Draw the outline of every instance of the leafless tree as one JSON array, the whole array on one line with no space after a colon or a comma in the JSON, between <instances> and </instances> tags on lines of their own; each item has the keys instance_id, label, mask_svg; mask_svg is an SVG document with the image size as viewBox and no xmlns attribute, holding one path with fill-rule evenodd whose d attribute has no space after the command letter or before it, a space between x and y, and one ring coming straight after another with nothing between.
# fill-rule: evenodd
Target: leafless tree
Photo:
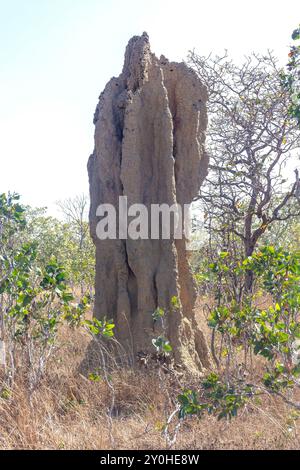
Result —
<instances>
[{"instance_id":1,"label":"leafless tree","mask_svg":"<svg viewBox=\"0 0 300 470\"><path fill-rule=\"evenodd\" d=\"M207 136L207 143L210 156L210 172L206 183L201 189L199 196L203 203L207 225L213 234L221 239L225 249L231 247L238 242L242 249L241 256L247 257L251 255L265 232L273 224L279 221L289 220L300 216L299 194L300 190L298 171L294 182L292 167L297 165L297 152L300 142L300 133L296 123L289 114L290 98L289 94L282 85L281 72L273 55L269 51L265 56L254 54L245 58L243 65L235 65L226 53L221 57L202 57L191 51L189 61L207 87L209 99L208 104L209 125ZM250 272L245 284L246 289L251 290L253 280Z\"/></svg>"},{"instance_id":2,"label":"leafless tree","mask_svg":"<svg viewBox=\"0 0 300 470\"><path fill-rule=\"evenodd\" d=\"M89 228L88 226L87 219L88 197L84 194L80 194L73 198L69 198L62 201L58 201L57 205L62 213L66 219L68 223L71 223L75 227L78 238L79 248L82 249L83 247L84 241L88 233Z\"/></svg>"}]
</instances>

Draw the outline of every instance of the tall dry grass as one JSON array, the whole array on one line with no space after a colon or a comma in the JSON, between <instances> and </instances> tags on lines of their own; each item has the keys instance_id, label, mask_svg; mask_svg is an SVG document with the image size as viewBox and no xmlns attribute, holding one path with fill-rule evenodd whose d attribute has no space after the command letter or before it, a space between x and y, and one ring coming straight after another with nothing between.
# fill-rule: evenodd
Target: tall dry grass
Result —
<instances>
[{"instance_id":1,"label":"tall dry grass","mask_svg":"<svg viewBox=\"0 0 300 470\"><path fill-rule=\"evenodd\" d=\"M59 346L48 367L47 373L38 389L28 397L25 378L21 376L17 377L17 382L11 393L2 393L0 400L0 449L163 449L167 447L167 442L162 432L167 416L174 408L173 401L181 386L171 377L159 378L158 371L154 368L146 369L141 366L134 369L116 366L109 373L109 380L92 381L78 370L91 340L87 333L65 327L60 331ZM300 449L298 415L277 399L270 396L250 404L232 422L220 421L210 415L200 420L196 418L185 421L181 427L174 448L181 449ZM114 402L112 407L112 385L114 392Z\"/></svg>"}]
</instances>

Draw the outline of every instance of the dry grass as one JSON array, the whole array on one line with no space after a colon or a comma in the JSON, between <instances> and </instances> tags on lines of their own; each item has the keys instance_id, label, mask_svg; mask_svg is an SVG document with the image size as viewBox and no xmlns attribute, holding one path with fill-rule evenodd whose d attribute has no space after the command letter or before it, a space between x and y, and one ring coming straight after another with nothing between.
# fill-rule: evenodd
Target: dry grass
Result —
<instances>
[{"instance_id":1,"label":"dry grass","mask_svg":"<svg viewBox=\"0 0 300 470\"><path fill-rule=\"evenodd\" d=\"M112 449L166 449L166 443L161 431L165 421L165 414L172 411L172 406L166 397L156 371L139 369L133 370L116 368L111 373L111 381L115 390L115 403L110 421L107 416L107 411L111 405L111 392L105 381L93 382L79 373L78 367L85 355L90 339L86 333L65 328L61 333L59 349L53 358L44 381L31 397L28 396L21 376L10 397L0 398L0 449ZM299 436L300 428L294 413L278 400L268 396L261 402L256 402L250 405L232 422L219 422L213 417L187 420L181 427L175 447L179 449L300 449ZM165 385L170 391L170 396L175 396L177 391L172 379L166 379Z\"/></svg>"}]
</instances>

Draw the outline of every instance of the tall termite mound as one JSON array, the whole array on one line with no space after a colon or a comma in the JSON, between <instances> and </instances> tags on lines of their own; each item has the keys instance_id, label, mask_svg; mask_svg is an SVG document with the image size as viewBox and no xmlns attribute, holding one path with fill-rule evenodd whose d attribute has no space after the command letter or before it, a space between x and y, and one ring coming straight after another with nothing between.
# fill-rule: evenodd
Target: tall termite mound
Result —
<instances>
[{"instance_id":1,"label":"tall termite mound","mask_svg":"<svg viewBox=\"0 0 300 470\"><path fill-rule=\"evenodd\" d=\"M172 345L175 362L190 370L198 370L208 365L207 349L204 338L195 320L194 309L196 293L188 262L185 239L125 239L97 239L96 228L99 218L95 213L100 204L112 204L119 212L119 196L127 196L128 207L136 203L143 204L150 210L152 204L189 204L197 194L200 186L207 173L208 160L204 149L205 133L207 123L206 106L207 92L195 72L182 63L170 62L163 56L159 59L151 52L148 34L131 38L126 49L123 70L119 77L110 80L101 94L94 116L95 132L95 149L88 162L91 204L90 209L90 229L96 248L95 317L113 319L116 325L116 336L123 346L137 354L152 351L152 339L162 333L160 321L154 321L152 314L158 306L165 310L164 332Z\"/></svg>"}]
</instances>

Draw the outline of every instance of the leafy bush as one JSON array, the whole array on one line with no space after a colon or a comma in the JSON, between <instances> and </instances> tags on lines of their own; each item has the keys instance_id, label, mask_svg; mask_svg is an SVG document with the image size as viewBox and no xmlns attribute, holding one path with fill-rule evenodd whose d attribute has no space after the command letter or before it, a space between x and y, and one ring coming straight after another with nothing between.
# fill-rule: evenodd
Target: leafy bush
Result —
<instances>
[{"instance_id":1,"label":"leafy bush","mask_svg":"<svg viewBox=\"0 0 300 470\"><path fill-rule=\"evenodd\" d=\"M64 269L53 256L47 262L40 255L37 241L22 243L22 236L26 231L26 210L19 203L19 196L15 194L10 195L1 194L0 199L0 302L1 338L6 347L6 373L5 380L9 385L13 384L16 373L23 368L28 381L29 393L35 388L43 375L49 358L55 348L59 324L66 322L73 326L83 326L94 335L101 335L106 338L112 337L114 325L109 321L89 320L84 320L84 314L89 306L90 296L83 296L79 303L74 302L74 298L69 288L68 277Z\"/></svg>"},{"instance_id":2,"label":"leafy bush","mask_svg":"<svg viewBox=\"0 0 300 470\"><path fill-rule=\"evenodd\" d=\"M212 373L202 381L199 391L186 390L178 398L180 405L179 418L189 415L201 416L204 411L217 415L218 419L234 417L242 406L252 397L265 392L279 395L285 401L299 409L300 405L290 395L299 387L300 361L298 351L300 347L300 253L287 251L273 246L265 246L241 262L237 262L227 253L221 251L218 262L210 265L211 273L215 276L217 285L215 303L208 318L208 324L212 331L211 347L218 374ZM255 278L255 295L239 297L234 290L233 280L244 277L250 271ZM264 357L263 374L258 378L253 368L253 355ZM220 286L226 286L225 292Z\"/></svg>"}]
</instances>

